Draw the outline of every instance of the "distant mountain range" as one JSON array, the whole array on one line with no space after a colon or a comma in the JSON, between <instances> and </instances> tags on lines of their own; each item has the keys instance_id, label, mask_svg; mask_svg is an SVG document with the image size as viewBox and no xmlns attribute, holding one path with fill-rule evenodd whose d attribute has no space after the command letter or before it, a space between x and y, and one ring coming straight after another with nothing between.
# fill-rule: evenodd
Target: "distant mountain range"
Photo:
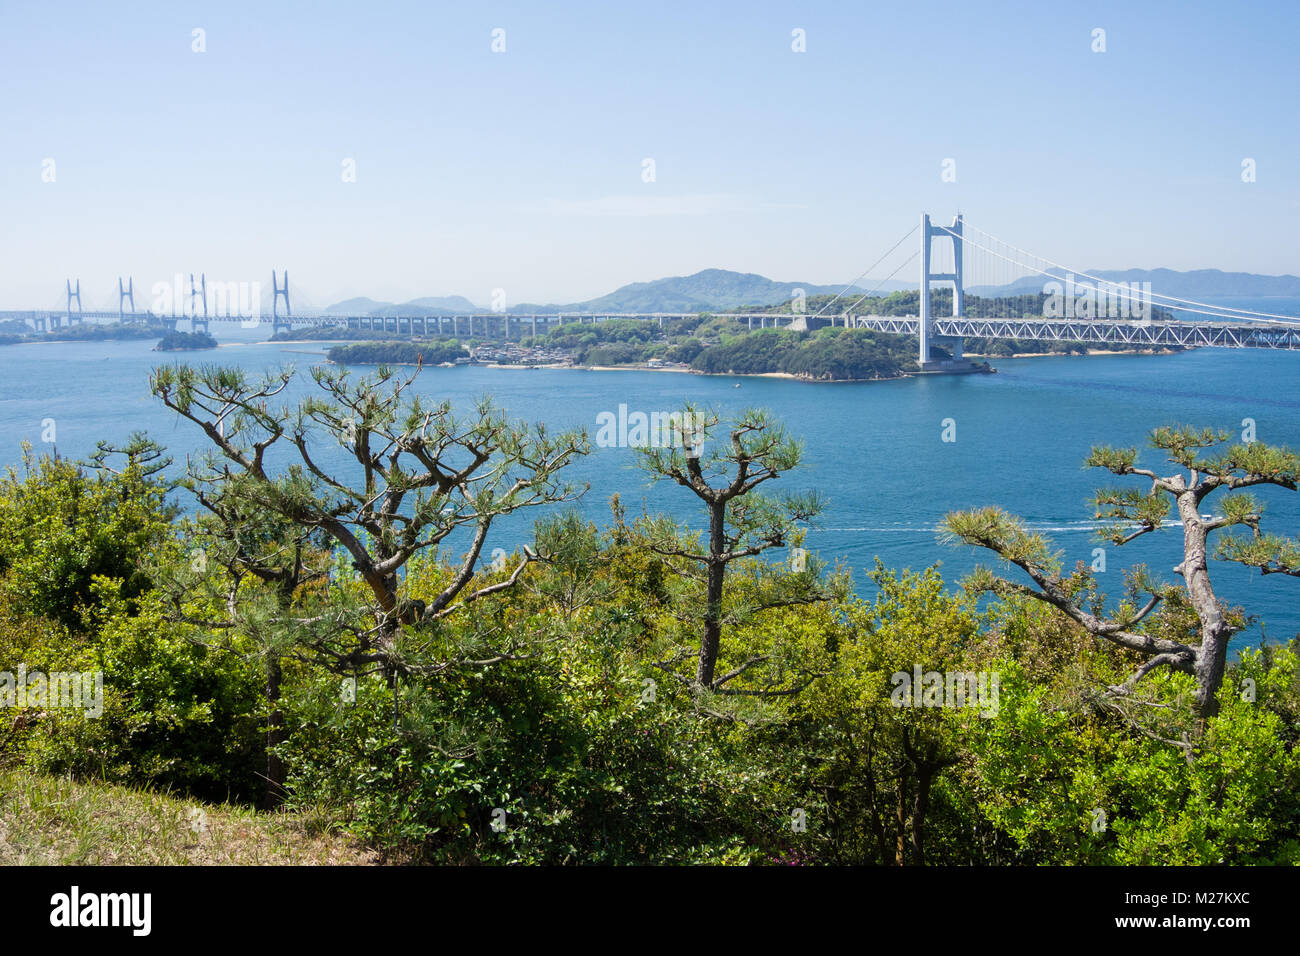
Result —
<instances>
[{"instance_id":1,"label":"distant mountain range","mask_svg":"<svg viewBox=\"0 0 1300 956\"><path fill-rule=\"evenodd\" d=\"M757 274L710 268L689 276L673 277L629 284L603 296L582 302L565 304L521 304L507 309L514 314L552 314L558 312L652 312L687 313L779 304L789 300L798 288L807 296L839 293L846 286L776 281ZM1182 272L1167 269L1093 270L1089 273L1112 282L1150 282L1155 293L1188 298L1291 296L1300 298L1300 277L1289 275L1273 276L1206 269ZM399 304L358 297L334 304L325 310L330 315L400 315L464 314L486 310L462 296L423 297ZM1002 296L1043 292L1044 277L1027 277L1005 286L967 287L967 293L982 296ZM880 284L863 282L847 294L856 297L872 289L877 295L917 288L917 283L891 281Z\"/></svg>"},{"instance_id":2,"label":"distant mountain range","mask_svg":"<svg viewBox=\"0 0 1300 956\"><path fill-rule=\"evenodd\" d=\"M1150 270L1135 269L1123 270L1089 270L1088 274L1112 282L1150 282L1153 293L1192 299L1284 296L1300 298L1300 277L1288 274L1275 276L1207 269L1182 272L1163 268ZM966 293L981 296L1002 296L1039 293L1048 279L1043 276L1029 276L1003 286L967 287ZM1049 270L1061 280L1065 279L1065 270Z\"/></svg>"},{"instance_id":3,"label":"distant mountain range","mask_svg":"<svg viewBox=\"0 0 1300 956\"><path fill-rule=\"evenodd\" d=\"M805 282L778 282L757 274L717 269L708 269L688 276L671 277L626 285L606 295L583 302L560 305L525 304L512 308L511 312L544 314L558 312L670 312L689 313L715 309L732 309L747 306L771 306L790 300L796 289L802 289L806 296L839 293L846 285L822 285ZM891 283L881 291L887 292L909 287L905 284ZM860 295L875 284L852 294Z\"/></svg>"},{"instance_id":4,"label":"distant mountain range","mask_svg":"<svg viewBox=\"0 0 1300 956\"><path fill-rule=\"evenodd\" d=\"M327 307L324 311L328 314L356 316L430 315L435 314L462 314L484 311L463 296L420 297L401 304L379 301L364 297L352 298Z\"/></svg>"}]
</instances>

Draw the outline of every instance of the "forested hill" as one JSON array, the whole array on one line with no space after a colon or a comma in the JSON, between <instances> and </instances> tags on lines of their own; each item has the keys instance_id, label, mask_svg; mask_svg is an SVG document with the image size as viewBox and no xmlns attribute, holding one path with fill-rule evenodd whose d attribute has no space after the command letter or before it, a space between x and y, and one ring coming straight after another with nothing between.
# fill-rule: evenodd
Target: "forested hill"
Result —
<instances>
[{"instance_id":1,"label":"forested hill","mask_svg":"<svg viewBox=\"0 0 1300 956\"><path fill-rule=\"evenodd\" d=\"M367 297L352 298L332 305L325 309L326 313L336 315L367 316L401 316L435 314L465 314L482 311L479 307L463 296L420 297L401 304L375 300Z\"/></svg>"},{"instance_id":2,"label":"forested hill","mask_svg":"<svg viewBox=\"0 0 1300 956\"><path fill-rule=\"evenodd\" d=\"M844 286L825 286L802 282L778 282L757 274L736 272L720 269L707 269L688 276L671 277L625 285L608 294L588 301L561 306L521 305L511 311L544 313L558 311L665 312L693 312L770 305L789 300L798 288L808 295L839 292Z\"/></svg>"},{"instance_id":3,"label":"forested hill","mask_svg":"<svg viewBox=\"0 0 1300 956\"><path fill-rule=\"evenodd\" d=\"M332 346L327 354L330 361L340 364L413 364L438 365L470 355L456 340L408 342L370 342Z\"/></svg>"},{"instance_id":4,"label":"forested hill","mask_svg":"<svg viewBox=\"0 0 1300 956\"><path fill-rule=\"evenodd\" d=\"M896 378L916 370L915 344L911 338L859 329L825 329L817 333L805 333L774 329L767 329L729 338L700 352L692 362L692 368L709 373L759 374L784 373L807 379L840 381Z\"/></svg>"}]
</instances>

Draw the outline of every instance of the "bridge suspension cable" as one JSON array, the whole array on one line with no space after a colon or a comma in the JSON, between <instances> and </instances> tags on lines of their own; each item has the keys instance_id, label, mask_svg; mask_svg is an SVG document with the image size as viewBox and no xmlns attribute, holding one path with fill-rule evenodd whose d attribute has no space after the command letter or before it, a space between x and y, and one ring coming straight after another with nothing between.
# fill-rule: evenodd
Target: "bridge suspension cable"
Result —
<instances>
[{"instance_id":1,"label":"bridge suspension cable","mask_svg":"<svg viewBox=\"0 0 1300 956\"><path fill-rule=\"evenodd\" d=\"M914 226L892 246L878 259L866 269L839 293L826 303L812 318L819 316L850 289L854 287L858 282L884 261L919 228L919 224ZM882 281L877 287L892 277L892 273L891 276Z\"/></svg>"},{"instance_id":2,"label":"bridge suspension cable","mask_svg":"<svg viewBox=\"0 0 1300 956\"><path fill-rule=\"evenodd\" d=\"M1291 323L1300 322L1300 317L1242 309L1173 296L1152 291L1148 294L1153 299L1163 300L1155 304L1178 303L1178 311L1197 312L1201 309L1210 310L1198 313L1224 318L1268 319ZM1082 278L1109 286L1115 286L1116 282L1074 269L1014 245L966 221L965 228L977 232L991 241L1055 268L1064 270ZM966 242L1024 268L1055 278L1061 277L1018 260L1011 259L966 238ZM1183 305L1197 308L1182 308Z\"/></svg>"},{"instance_id":3,"label":"bridge suspension cable","mask_svg":"<svg viewBox=\"0 0 1300 956\"><path fill-rule=\"evenodd\" d=\"M853 309L860 303L867 298L872 296L888 281L901 270L912 262L920 255L920 251L916 251L906 260L897 267L886 277L879 282L876 287L861 296L845 310L847 314L851 314Z\"/></svg>"},{"instance_id":4,"label":"bridge suspension cable","mask_svg":"<svg viewBox=\"0 0 1300 956\"><path fill-rule=\"evenodd\" d=\"M1153 303L1179 311L1200 314L1223 319L1256 319L1278 325L1294 325L1300 323L1300 316L1290 316L1236 309L1167 296L1151 292L1150 299L1170 300ZM1014 246L968 223L966 226L1006 246L1057 268L1113 288L1115 297L1128 301L1141 300L1144 294L1136 294L1113 281L1074 270ZM1053 272L1007 256L966 236L958 236L946 227L938 227L966 244L1027 270L1055 280L1062 278ZM1188 303L1189 305L1174 305L1170 303ZM1189 306L1205 306L1196 308Z\"/></svg>"}]
</instances>

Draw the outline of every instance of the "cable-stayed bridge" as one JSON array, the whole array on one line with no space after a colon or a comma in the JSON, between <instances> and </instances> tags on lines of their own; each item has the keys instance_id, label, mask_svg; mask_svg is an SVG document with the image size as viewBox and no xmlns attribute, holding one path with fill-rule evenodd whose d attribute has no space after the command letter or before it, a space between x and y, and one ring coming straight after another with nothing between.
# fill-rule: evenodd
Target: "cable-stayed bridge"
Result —
<instances>
[{"instance_id":1,"label":"cable-stayed bridge","mask_svg":"<svg viewBox=\"0 0 1300 956\"><path fill-rule=\"evenodd\" d=\"M775 326L805 328L828 324L916 336L920 367L933 371L962 371L964 338L1012 339L1153 348L1202 347L1300 350L1300 317L1232 308L1154 292L1148 283L1114 282L1033 254L956 217L950 226L935 225L927 214L847 287L811 314L793 307L803 302L802 292L792 289L792 311L724 313L752 328ZM659 322L694 317L699 313L658 313L583 312L522 314L511 312L393 315L336 315L304 305L300 290L291 291L287 275L273 272L269 290L259 283L209 283L205 274L176 275L174 283L152 286L155 308L137 311L133 278L118 278L117 307L83 310L80 281L67 280L63 308L29 312L0 312L0 320L18 319L45 331L89 321L117 320L176 330L182 322L207 331L211 323L239 323L246 328L269 325L273 333L305 326L333 326L368 334L444 335L511 339L540 334L562 325L624 318ZM867 300L878 302L879 289L919 258L919 292L916 315L861 314L855 309ZM864 293L865 279L884 269L918 231L919 247ZM970 289L980 289L978 312L999 311L1005 314L968 314L967 301Z\"/></svg>"}]
</instances>

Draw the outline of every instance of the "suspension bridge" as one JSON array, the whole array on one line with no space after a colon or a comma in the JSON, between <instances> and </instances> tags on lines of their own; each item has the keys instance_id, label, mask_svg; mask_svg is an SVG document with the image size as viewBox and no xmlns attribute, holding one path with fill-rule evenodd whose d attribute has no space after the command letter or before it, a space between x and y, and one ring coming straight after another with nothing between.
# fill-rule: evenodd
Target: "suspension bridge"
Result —
<instances>
[{"instance_id":1,"label":"suspension bridge","mask_svg":"<svg viewBox=\"0 0 1300 956\"><path fill-rule=\"evenodd\" d=\"M1300 317L1222 306L1154 292L1148 283L1117 282L1065 266L1017 247L956 216L950 225L938 225L927 214L857 278L812 315L803 310L723 313L753 328L840 325L916 337L922 371L959 372L973 368L962 356L966 338L1031 340L1133 348L1243 348L1300 350ZM66 281L63 309L0 313L0 321L18 319L40 332L105 319L175 330L184 322L193 330L207 331L212 323L239 323L247 328L269 325L273 334L306 326L332 326L365 333L512 338L542 334L561 325L624 319L664 322L697 317L698 313L557 312L529 314L511 312L391 315L340 315L291 305L288 274L272 272L269 294L260 283L209 283L204 273L175 276L174 282L151 287L162 307L137 312L133 278L118 278L117 309L83 310L80 279ZM882 287L919 259L919 292L916 315L864 314L855 311L863 302L880 303ZM864 293L865 280L886 268L917 232L920 246ZM976 312L1001 311L1008 314L968 314L968 296L981 303ZM948 315L937 315L937 306L947 306Z\"/></svg>"}]
</instances>

